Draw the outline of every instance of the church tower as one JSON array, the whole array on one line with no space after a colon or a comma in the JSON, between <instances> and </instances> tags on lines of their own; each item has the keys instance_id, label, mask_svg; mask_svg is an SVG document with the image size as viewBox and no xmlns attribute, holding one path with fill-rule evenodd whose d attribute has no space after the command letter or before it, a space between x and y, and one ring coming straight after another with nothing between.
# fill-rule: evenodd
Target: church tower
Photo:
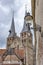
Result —
<instances>
[{"instance_id":1,"label":"church tower","mask_svg":"<svg viewBox=\"0 0 43 65\"><path fill-rule=\"evenodd\" d=\"M8 48L13 44L16 37L15 27L14 22L14 12L13 10L12 18L11 29L10 27L9 34L7 40L7 48Z\"/></svg>"},{"instance_id":2,"label":"church tower","mask_svg":"<svg viewBox=\"0 0 43 65\"><path fill-rule=\"evenodd\" d=\"M21 33L21 37L22 43L24 47L25 52L25 56L24 63L27 65L32 65L33 63L33 47L32 38L32 34L30 28L29 20L33 18L31 16L30 18L30 14L29 11L28 13L26 9L25 14L24 21L24 25ZM27 23L27 21L28 21L28 22Z\"/></svg>"}]
</instances>

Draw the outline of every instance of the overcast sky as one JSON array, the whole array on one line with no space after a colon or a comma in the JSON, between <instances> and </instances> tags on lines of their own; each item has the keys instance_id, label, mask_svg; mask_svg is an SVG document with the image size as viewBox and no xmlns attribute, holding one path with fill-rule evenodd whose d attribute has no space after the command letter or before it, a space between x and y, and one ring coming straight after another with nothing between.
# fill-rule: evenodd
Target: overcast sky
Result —
<instances>
[{"instance_id":1,"label":"overcast sky","mask_svg":"<svg viewBox=\"0 0 43 65\"><path fill-rule=\"evenodd\" d=\"M23 25L24 18L25 10L25 4L27 4L27 8L30 13L31 11L31 0L0 0L0 48L5 48L6 46L7 41L6 41L8 36L9 32L8 32L10 28L12 20L12 9L14 9L14 19L16 32L17 33L19 34L22 29Z\"/></svg>"}]
</instances>

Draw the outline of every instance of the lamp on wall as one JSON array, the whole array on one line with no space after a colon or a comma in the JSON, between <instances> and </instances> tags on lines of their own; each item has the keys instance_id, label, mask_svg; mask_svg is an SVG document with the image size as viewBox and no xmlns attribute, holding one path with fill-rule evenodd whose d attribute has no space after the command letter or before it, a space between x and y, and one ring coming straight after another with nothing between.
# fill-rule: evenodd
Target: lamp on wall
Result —
<instances>
[{"instance_id":1,"label":"lamp on wall","mask_svg":"<svg viewBox=\"0 0 43 65\"><path fill-rule=\"evenodd\" d=\"M32 27L30 28L34 30L34 28L36 32L37 31L41 32L41 26L37 24L36 23L36 27Z\"/></svg>"}]
</instances>

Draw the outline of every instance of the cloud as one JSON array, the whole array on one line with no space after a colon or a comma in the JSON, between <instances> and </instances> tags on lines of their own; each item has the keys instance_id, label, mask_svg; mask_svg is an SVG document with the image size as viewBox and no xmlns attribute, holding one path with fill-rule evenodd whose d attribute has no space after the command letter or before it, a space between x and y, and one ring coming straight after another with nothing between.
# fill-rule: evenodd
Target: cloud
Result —
<instances>
[{"instance_id":1,"label":"cloud","mask_svg":"<svg viewBox=\"0 0 43 65\"><path fill-rule=\"evenodd\" d=\"M6 48L6 39L4 37L0 37L0 43L1 41L0 46L0 48Z\"/></svg>"},{"instance_id":2,"label":"cloud","mask_svg":"<svg viewBox=\"0 0 43 65\"><path fill-rule=\"evenodd\" d=\"M2 11L6 14L10 13L9 12L9 8L0 4L0 9L2 9Z\"/></svg>"},{"instance_id":3,"label":"cloud","mask_svg":"<svg viewBox=\"0 0 43 65\"><path fill-rule=\"evenodd\" d=\"M3 25L5 24L0 24L0 48L6 48L6 42L8 34L8 30L9 30L8 26Z\"/></svg>"},{"instance_id":4,"label":"cloud","mask_svg":"<svg viewBox=\"0 0 43 65\"><path fill-rule=\"evenodd\" d=\"M12 6L14 2L14 0L0 0L0 3L3 5Z\"/></svg>"},{"instance_id":5,"label":"cloud","mask_svg":"<svg viewBox=\"0 0 43 65\"><path fill-rule=\"evenodd\" d=\"M25 13L24 8L25 8L23 4L22 7L18 10L17 15L15 18L15 22L16 30L17 33L20 33L22 29L24 20L24 15Z\"/></svg>"}]
</instances>

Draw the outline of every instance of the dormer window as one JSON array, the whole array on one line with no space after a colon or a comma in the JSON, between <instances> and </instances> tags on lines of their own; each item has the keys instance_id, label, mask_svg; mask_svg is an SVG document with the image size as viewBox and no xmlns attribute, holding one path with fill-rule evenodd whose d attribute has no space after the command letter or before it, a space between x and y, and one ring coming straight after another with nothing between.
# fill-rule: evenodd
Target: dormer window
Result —
<instances>
[{"instance_id":1,"label":"dormer window","mask_svg":"<svg viewBox=\"0 0 43 65\"><path fill-rule=\"evenodd\" d=\"M26 42L26 39L24 39L24 42Z\"/></svg>"},{"instance_id":2,"label":"dormer window","mask_svg":"<svg viewBox=\"0 0 43 65\"><path fill-rule=\"evenodd\" d=\"M11 30L8 31L11 33Z\"/></svg>"},{"instance_id":3,"label":"dormer window","mask_svg":"<svg viewBox=\"0 0 43 65\"><path fill-rule=\"evenodd\" d=\"M9 41L9 38L6 40Z\"/></svg>"},{"instance_id":4,"label":"dormer window","mask_svg":"<svg viewBox=\"0 0 43 65\"><path fill-rule=\"evenodd\" d=\"M12 38L9 39L12 40Z\"/></svg>"},{"instance_id":5,"label":"dormer window","mask_svg":"<svg viewBox=\"0 0 43 65\"><path fill-rule=\"evenodd\" d=\"M23 37L23 34L22 35Z\"/></svg>"},{"instance_id":6,"label":"dormer window","mask_svg":"<svg viewBox=\"0 0 43 65\"><path fill-rule=\"evenodd\" d=\"M26 32L23 34L26 35Z\"/></svg>"}]
</instances>

